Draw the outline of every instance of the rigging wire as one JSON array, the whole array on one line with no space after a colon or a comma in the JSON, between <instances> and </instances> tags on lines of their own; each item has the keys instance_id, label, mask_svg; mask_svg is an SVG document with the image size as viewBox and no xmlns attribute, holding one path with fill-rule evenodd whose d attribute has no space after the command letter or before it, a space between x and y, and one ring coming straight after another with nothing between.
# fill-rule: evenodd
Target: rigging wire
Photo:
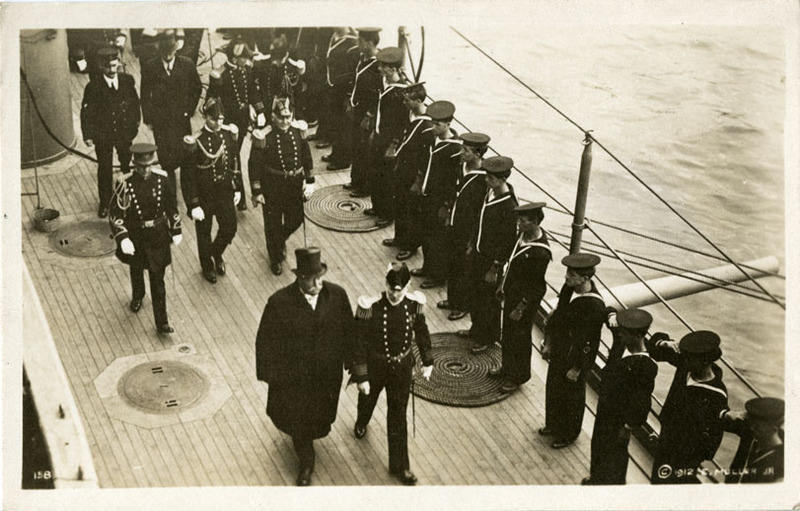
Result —
<instances>
[{"instance_id":1,"label":"rigging wire","mask_svg":"<svg viewBox=\"0 0 800 511\"><path fill-rule=\"evenodd\" d=\"M636 174L588 131L583 128L568 116L556 107L476 44L452 26L450 28L468 43L526 88L581 131L602 149L615 161L671 211L731 264L732 264L779 306L785 310L785 304L775 297L736 262L732 259L716 244L696 227Z\"/></svg>"}]
</instances>

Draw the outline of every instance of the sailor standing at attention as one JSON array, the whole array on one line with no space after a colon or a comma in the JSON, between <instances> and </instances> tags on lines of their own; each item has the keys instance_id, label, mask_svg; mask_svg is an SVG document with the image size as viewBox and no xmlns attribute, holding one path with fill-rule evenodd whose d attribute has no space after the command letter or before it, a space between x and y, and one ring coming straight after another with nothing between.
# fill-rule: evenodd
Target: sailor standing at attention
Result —
<instances>
[{"instance_id":1,"label":"sailor standing at attention","mask_svg":"<svg viewBox=\"0 0 800 511\"><path fill-rule=\"evenodd\" d=\"M408 293L410 274L405 263L393 263L386 275L386 290L378 297L359 297L356 316L357 345L352 379L357 382L359 391L357 419L354 428L354 435L359 439L364 437L381 391L386 388L388 409L387 414L387 424L390 472L406 485L414 485L417 479L410 469L407 442L407 426L406 413L415 360L412 349L412 342L417 343L423 364L422 376L429 379L433 369L430 337L424 314L425 296L420 292Z\"/></svg>"},{"instance_id":2,"label":"sailor standing at attention","mask_svg":"<svg viewBox=\"0 0 800 511\"><path fill-rule=\"evenodd\" d=\"M112 232L117 244L116 257L129 266L132 291L132 299L128 307L136 314L141 308L145 293L144 270L148 270L155 323L159 333L166 334L174 332L168 321L164 277L165 269L171 262L170 244L179 245L182 239L180 218L175 200L175 193L171 191L167 173L161 169L152 166L156 160L156 146L152 144L135 144L128 149L133 154L134 172L122 176L118 181L110 205L109 220Z\"/></svg>"},{"instance_id":3,"label":"sailor standing at attention","mask_svg":"<svg viewBox=\"0 0 800 511\"><path fill-rule=\"evenodd\" d=\"M204 278L212 284L216 283L217 275L224 276L227 270L222 255L237 233L237 222L235 204L242 200L243 187L236 142L239 135L236 125L224 125L220 102L215 98L209 98L201 109L206 123L196 136L184 138L190 150L185 166L185 174L181 179L184 199L191 216L195 222L199 258ZM218 231L212 243L211 237L213 217L217 219Z\"/></svg>"},{"instance_id":4,"label":"sailor standing at attention","mask_svg":"<svg viewBox=\"0 0 800 511\"><path fill-rule=\"evenodd\" d=\"M576 253L562 258L562 264L567 267L565 283L560 292L557 306L547 321L541 355L550 361L546 379L545 426L539 429L539 435L555 437L550 447L558 449L571 445L580 434L585 407L585 380L594 363L600 342L601 329L607 317L605 304L592 279L595 273L595 268L600 262L600 257L592 254Z\"/></svg>"}]
</instances>

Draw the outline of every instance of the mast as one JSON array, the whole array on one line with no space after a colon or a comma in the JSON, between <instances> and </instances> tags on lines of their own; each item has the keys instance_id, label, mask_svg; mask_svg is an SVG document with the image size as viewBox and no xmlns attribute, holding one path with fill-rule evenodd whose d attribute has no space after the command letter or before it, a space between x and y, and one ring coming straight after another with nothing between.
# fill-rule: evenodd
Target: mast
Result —
<instances>
[{"instance_id":1,"label":"mast","mask_svg":"<svg viewBox=\"0 0 800 511\"><path fill-rule=\"evenodd\" d=\"M580 251L582 236L582 232L585 227L584 220L589 187L592 158L592 138L587 130L583 143L584 147L581 159L580 170L572 228L572 233L570 245L570 254L574 254Z\"/></svg>"}]
</instances>

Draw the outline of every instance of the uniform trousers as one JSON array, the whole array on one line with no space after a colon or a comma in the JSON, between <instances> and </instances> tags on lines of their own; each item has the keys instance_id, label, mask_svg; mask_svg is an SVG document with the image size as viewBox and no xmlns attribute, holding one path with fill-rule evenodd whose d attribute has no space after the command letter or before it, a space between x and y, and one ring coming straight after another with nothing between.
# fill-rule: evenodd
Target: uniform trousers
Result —
<instances>
[{"instance_id":1,"label":"uniform trousers","mask_svg":"<svg viewBox=\"0 0 800 511\"><path fill-rule=\"evenodd\" d=\"M443 205L437 201L433 201L423 197L422 202L421 228L422 238L422 246L424 259L423 266L425 275L435 281L442 282L446 280L448 272L448 254L447 231L444 218L440 218L440 211Z\"/></svg>"},{"instance_id":2,"label":"uniform trousers","mask_svg":"<svg viewBox=\"0 0 800 511\"><path fill-rule=\"evenodd\" d=\"M154 319L157 326L168 323L166 304L166 292L164 279L166 267L153 267L147 268L135 259L134 259L129 268L132 291L132 298L135 300L140 300L144 298L145 294L144 271L148 270L150 290L153 306Z\"/></svg>"},{"instance_id":3,"label":"uniform trousers","mask_svg":"<svg viewBox=\"0 0 800 511\"><path fill-rule=\"evenodd\" d=\"M467 311L471 310L475 291L473 284L473 280L469 271L469 259L466 254L468 241L456 235L451 227L448 236L450 249L449 256L449 264L447 282L447 300L453 310L463 311Z\"/></svg>"},{"instance_id":4,"label":"uniform trousers","mask_svg":"<svg viewBox=\"0 0 800 511\"><path fill-rule=\"evenodd\" d=\"M320 128L323 134L318 133L318 138L332 142L332 150L329 157L329 163L345 167L350 165L352 160L352 145L351 120L347 117L346 108L349 93L347 85L336 85L328 87L327 91L325 115L320 120Z\"/></svg>"},{"instance_id":5,"label":"uniform trousers","mask_svg":"<svg viewBox=\"0 0 800 511\"><path fill-rule=\"evenodd\" d=\"M624 421L617 417L610 417L599 409L596 418L592 436L591 449L590 480L593 485L625 485L628 463L628 448L629 438L620 438L619 433L624 427Z\"/></svg>"},{"instance_id":6,"label":"uniform trousers","mask_svg":"<svg viewBox=\"0 0 800 511\"><path fill-rule=\"evenodd\" d=\"M389 468L391 473L401 473L410 467L408 454L407 437L407 410L414 360L413 356L408 355L398 364L390 364L377 357L372 357L368 363L370 391L368 395L358 394L358 411L356 425L366 427L371 418L381 392L385 387L387 398L387 425L389 460Z\"/></svg>"},{"instance_id":7,"label":"uniform trousers","mask_svg":"<svg viewBox=\"0 0 800 511\"><path fill-rule=\"evenodd\" d=\"M215 190L211 199L201 204L205 217L203 221L195 221L195 225L199 258L203 272L214 271L214 259L220 259L227 247L232 241L237 231L237 220L235 208L233 201L233 193L229 190ZM211 236L213 217L217 219L218 229L213 241Z\"/></svg>"},{"instance_id":8,"label":"uniform trousers","mask_svg":"<svg viewBox=\"0 0 800 511\"><path fill-rule=\"evenodd\" d=\"M285 177L269 175L262 187L265 200L262 210L267 251L271 262L282 262L286 257L286 240L304 223L304 204L302 192L303 176Z\"/></svg>"},{"instance_id":9,"label":"uniform trousers","mask_svg":"<svg viewBox=\"0 0 800 511\"><path fill-rule=\"evenodd\" d=\"M120 165L121 172L126 175L129 171L131 158L130 147L133 139L112 141L110 140L94 140L96 154L98 162L97 176L99 204L108 207L113 191L113 151L116 149Z\"/></svg>"},{"instance_id":10,"label":"uniform trousers","mask_svg":"<svg viewBox=\"0 0 800 511\"><path fill-rule=\"evenodd\" d=\"M395 216L394 199L394 169L396 161L394 158L386 158L384 154L389 144L378 143L374 143L371 152L372 157L371 160L370 168L374 175L371 192L372 206L377 216L386 220L393 220Z\"/></svg>"},{"instance_id":11,"label":"uniform trousers","mask_svg":"<svg viewBox=\"0 0 800 511\"><path fill-rule=\"evenodd\" d=\"M495 294L497 285L485 283L485 275L493 267L493 259L474 250L470 256L469 268L470 278L470 286L473 291L473 296L470 311L472 322L470 335L478 344L489 345L500 340L500 326L501 316L500 305Z\"/></svg>"},{"instance_id":12,"label":"uniform trousers","mask_svg":"<svg viewBox=\"0 0 800 511\"><path fill-rule=\"evenodd\" d=\"M351 181L354 190L363 193L372 193L371 185L372 179L371 177L372 169L370 169L371 161L369 132L361 128L360 123L363 118L356 114L351 121L351 142L352 154Z\"/></svg>"},{"instance_id":13,"label":"uniform trousers","mask_svg":"<svg viewBox=\"0 0 800 511\"><path fill-rule=\"evenodd\" d=\"M552 431L555 438L559 440L575 440L580 434L585 405L585 371L582 371L574 383L566 377L567 372L573 367L571 363L554 355L550 361L546 381L546 403L545 426Z\"/></svg>"},{"instance_id":14,"label":"uniform trousers","mask_svg":"<svg viewBox=\"0 0 800 511\"><path fill-rule=\"evenodd\" d=\"M525 383L531 378L532 332L534 316L538 303L528 305L519 320L512 320L509 316L522 298L507 299L503 311L502 339L501 343L502 349L502 360L503 376L509 381L518 385Z\"/></svg>"}]
</instances>

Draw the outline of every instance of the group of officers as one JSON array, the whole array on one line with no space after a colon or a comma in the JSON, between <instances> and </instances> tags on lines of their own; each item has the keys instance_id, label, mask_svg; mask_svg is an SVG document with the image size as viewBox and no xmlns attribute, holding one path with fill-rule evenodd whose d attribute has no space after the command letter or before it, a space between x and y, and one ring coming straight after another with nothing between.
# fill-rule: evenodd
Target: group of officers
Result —
<instances>
[{"instance_id":1,"label":"group of officers","mask_svg":"<svg viewBox=\"0 0 800 511\"><path fill-rule=\"evenodd\" d=\"M324 72L326 87L316 137L318 148L331 147L328 170L351 167L351 195L370 196L377 224L395 223L395 236L382 244L398 248L397 259L404 262L422 247L424 265L411 271L404 263L392 263L381 296L360 298L354 315L345 289L321 279L327 269L316 247L297 249L296 282L269 297L256 339L257 378L269 384L267 411L277 428L291 436L300 462L297 485L310 485L314 464L313 440L327 435L336 416L343 365L360 390L354 436L363 439L380 391L386 388L390 471L404 484L416 484L408 459L406 413L414 361L411 343L416 343L423 362L423 377L430 378L433 366L423 293L410 291L412 276L423 278L421 289L447 284L447 299L436 303L453 321L471 315L471 328L458 334L472 341L472 354L480 356L495 343L500 343L503 363L488 374L501 380L502 392L512 392L531 378L532 322L546 291L545 274L553 256L543 224L545 203L520 204L508 179L515 164L510 157L485 157L491 137L481 133L458 134L450 127L456 107L446 100L424 104L427 96L423 83L412 83L402 73L402 51L394 47L379 49L379 28L334 28L328 43ZM240 152L245 135L253 133L248 170L253 205L261 205L271 272L281 275L286 257L286 240L303 222L303 200L313 193L314 181L307 122L296 119L294 105L305 63L292 57L285 33L272 39L268 53L257 52L241 35L229 42L225 67L214 71L201 110L205 123L195 134L189 125L203 90L194 62L179 55L176 33L166 30L157 39L158 55L142 64L141 106L132 76L119 72L119 49L102 47L97 53L100 72L86 86L81 117L84 140L97 148L99 216L109 216L119 258L130 266L133 312L139 312L144 294L144 270L148 270L157 331L173 333L167 316L163 272L171 260L170 246L181 242L181 216L177 208L175 171L178 167L186 210L195 223L202 276L211 283L227 273L223 253L236 234L236 207L246 210ZM645 311L607 308L592 278L601 258L580 252L562 259L567 274L556 306L546 323L542 354L549 362L546 386L546 421L539 431L556 450L572 444L580 433L585 405L585 380L595 364L604 323L615 337L604 367L592 442L591 471L582 484L625 484L630 434L645 425L659 360L667 361L677 369L660 417L661 431L651 479L653 483L694 483L707 472L700 463L712 459L726 430L743 438L725 481L760 482L783 477L783 400L762 397L746 402L746 412L729 412L726 387L722 381L720 337L709 331L691 332L677 343L661 332L646 338L653 318ZM130 144L138 132L140 108L157 144ZM112 151L116 149L123 174L111 188ZM213 217L219 225L212 241ZM126 173L132 156L135 171Z\"/></svg>"}]
</instances>

